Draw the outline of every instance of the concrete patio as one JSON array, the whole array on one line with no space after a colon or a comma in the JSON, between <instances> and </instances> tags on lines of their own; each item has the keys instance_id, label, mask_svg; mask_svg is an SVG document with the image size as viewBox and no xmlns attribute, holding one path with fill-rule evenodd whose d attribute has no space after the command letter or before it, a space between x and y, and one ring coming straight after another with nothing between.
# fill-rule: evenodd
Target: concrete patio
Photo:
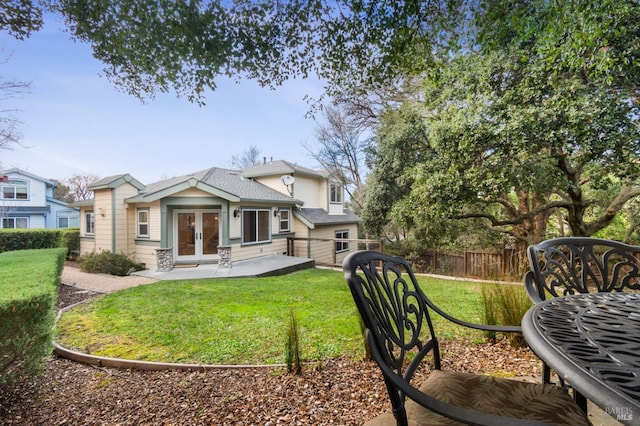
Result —
<instances>
[{"instance_id":1,"label":"concrete patio","mask_svg":"<svg viewBox=\"0 0 640 426\"><path fill-rule=\"evenodd\" d=\"M147 270L131 273L134 275L159 280L175 280L209 278L255 277L261 277L287 274L295 271L314 267L316 262L312 259L280 255L267 255L261 257L235 262L234 261L230 268L221 268L216 264L203 264L178 266L169 271L157 271Z\"/></svg>"}]
</instances>

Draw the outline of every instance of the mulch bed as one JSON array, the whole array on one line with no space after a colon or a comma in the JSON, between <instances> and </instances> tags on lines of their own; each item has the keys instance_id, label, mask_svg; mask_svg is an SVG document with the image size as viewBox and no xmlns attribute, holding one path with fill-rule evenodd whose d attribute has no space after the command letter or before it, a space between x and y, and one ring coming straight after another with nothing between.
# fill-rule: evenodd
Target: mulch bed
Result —
<instances>
[{"instance_id":1,"label":"mulch bed","mask_svg":"<svg viewBox=\"0 0 640 426\"><path fill-rule=\"evenodd\" d=\"M20 381L9 389L0 389L0 424L7 425L306 425L358 425L388 409L387 394L378 369L372 362L342 358L306 366L301 376L293 375L279 369L224 369L201 372L162 371L150 372L94 367L50 356L41 377ZM512 348L508 343L470 345L464 342L446 340L442 345L445 369L532 377L540 375L540 363L529 350ZM61 285L59 307L67 306L97 294L80 291L76 288Z\"/></svg>"}]
</instances>

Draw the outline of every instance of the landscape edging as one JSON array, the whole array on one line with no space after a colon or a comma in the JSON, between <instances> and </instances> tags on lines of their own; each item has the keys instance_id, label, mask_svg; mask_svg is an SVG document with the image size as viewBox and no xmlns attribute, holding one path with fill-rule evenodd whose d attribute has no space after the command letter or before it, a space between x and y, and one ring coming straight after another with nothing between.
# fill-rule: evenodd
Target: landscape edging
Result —
<instances>
[{"instance_id":1,"label":"landscape edging","mask_svg":"<svg viewBox=\"0 0 640 426\"><path fill-rule=\"evenodd\" d=\"M111 367L125 369L131 369L152 371L167 370L196 371L202 371L218 369L235 369L258 368L279 368L286 367L286 364L267 364L245 365L207 364L193 364L169 363L135 360L131 360L91 355L66 348L54 341L54 352L60 356L76 362L103 367ZM76 303L63 308L58 311L56 319L56 325L64 312L76 306L86 302L91 299Z\"/></svg>"}]
</instances>

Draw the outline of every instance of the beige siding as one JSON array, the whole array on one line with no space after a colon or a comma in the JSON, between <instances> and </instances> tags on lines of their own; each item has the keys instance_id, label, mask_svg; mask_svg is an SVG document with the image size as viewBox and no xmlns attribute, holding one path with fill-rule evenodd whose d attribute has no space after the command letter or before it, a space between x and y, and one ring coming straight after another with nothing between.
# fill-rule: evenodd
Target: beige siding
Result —
<instances>
[{"instance_id":1,"label":"beige siding","mask_svg":"<svg viewBox=\"0 0 640 426\"><path fill-rule=\"evenodd\" d=\"M127 235L132 236L127 241L127 253L137 257L136 248L136 241L135 243L137 220L137 209L135 205L128 205L126 211L127 231Z\"/></svg>"},{"instance_id":2,"label":"beige siding","mask_svg":"<svg viewBox=\"0 0 640 426\"><path fill-rule=\"evenodd\" d=\"M321 208L326 209L326 191L322 188L326 185L323 184L324 180L322 179L315 179L307 177L296 177L296 180L294 184L294 198L302 200L304 203L304 207L309 208Z\"/></svg>"},{"instance_id":3,"label":"beige siding","mask_svg":"<svg viewBox=\"0 0 640 426\"><path fill-rule=\"evenodd\" d=\"M86 227L85 214L93 209L95 225L95 234L92 242L85 238L81 245L81 254L93 251L111 251L115 249L115 253L132 254L131 237L135 232L131 235L131 213L126 206L125 199L137 194L137 189L129 184L125 184L115 189L107 188L94 191L94 207L81 207L80 228L81 237L86 237ZM115 234L115 240L112 239Z\"/></svg>"},{"instance_id":4,"label":"beige siding","mask_svg":"<svg viewBox=\"0 0 640 426\"><path fill-rule=\"evenodd\" d=\"M333 215L344 215L344 205L341 203L333 203L329 204L329 209L328 214Z\"/></svg>"},{"instance_id":5,"label":"beige siding","mask_svg":"<svg viewBox=\"0 0 640 426\"><path fill-rule=\"evenodd\" d=\"M333 264L334 253L335 249L335 243L332 241L311 241L311 257L315 259L318 264ZM331 227L322 227L311 230L311 238L331 239L335 238L335 228Z\"/></svg>"},{"instance_id":6,"label":"beige siding","mask_svg":"<svg viewBox=\"0 0 640 426\"><path fill-rule=\"evenodd\" d=\"M139 262L145 264L146 269L150 269L155 270L157 265L156 250L160 248L160 243L159 241L153 245L145 244L140 244L134 245L134 251L133 251L135 259Z\"/></svg>"},{"instance_id":7,"label":"beige siding","mask_svg":"<svg viewBox=\"0 0 640 426\"><path fill-rule=\"evenodd\" d=\"M242 237L242 207L236 203L230 203L229 224L229 235L230 239L237 239ZM252 209L253 208L266 209L270 210L269 216L271 221L271 235L279 235L279 217L274 216L274 208L278 208L279 206L268 204L266 205L252 204L246 208ZM240 211L240 215L237 217L233 217L233 212L237 207ZM281 206L284 208L291 210L289 206Z\"/></svg>"},{"instance_id":8,"label":"beige siding","mask_svg":"<svg viewBox=\"0 0 640 426\"><path fill-rule=\"evenodd\" d=\"M319 264L334 264L334 255L335 257L335 264L341 264L343 260L349 252L357 250L357 244L354 242L349 242L349 251L339 253L335 253L335 242L333 241L336 231L349 230L349 239L357 239L357 224L322 226L314 229L307 233L306 228L302 223L296 221L296 238L315 238L329 240L331 241L319 241L315 240L307 241L296 241L293 255L299 257L308 257L312 258Z\"/></svg>"},{"instance_id":9,"label":"beige siding","mask_svg":"<svg viewBox=\"0 0 640 426\"><path fill-rule=\"evenodd\" d=\"M241 222L242 224L241 215L234 218L233 213L236 208L240 209L240 205L236 203L230 203L229 210L229 239L236 239L241 238Z\"/></svg>"},{"instance_id":10,"label":"beige siding","mask_svg":"<svg viewBox=\"0 0 640 426\"><path fill-rule=\"evenodd\" d=\"M111 239L112 235L112 212L111 205L112 191L108 187L107 189L98 190L94 192L94 205L95 227L95 234L94 239L96 252L105 251L111 251L112 247L112 243Z\"/></svg>"},{"instance_id":11,"label":"beige siding","mask_svg":"<svg viewBox=\"0 0 640 426\"><path fill-rule=\"evenodd\" d=\"M271 243L253 244L246 245L236 244L232 244L232 261L245 260L253 257L276 254L286 254L287 248L287 242L286 238L277 238L279 231L279 218L273 215L273 210L277 206L265 205L261 206L254 204L247 208L264 208L270 210L269 216L271 221L271 227L272 239ZM240 204L230 203L229 232L229 237L233 240L242 240L242 217L233 218L233 211L236 207L241 209Z\"/></svg>"},{"instance_id":12,"label":"beige siding","mask_svg":"<svg viewBox=\"0 0 640 426\"><path fill-rule=\"evenodd\" d=\"M152 203L141 203L128 205L127 210L127 232L130 237L128 240L131 247L135 244L135 241L138 237L137 232L137 214L139 209L148 209L149 213L149 236L142 239L153 241L159 241L161 238L161 223L160 200Z\"/></svg>"},{"instance_id":13,"label":"beige siding","mask_svg":"<svg viewBox=\"0 0 640 426\"><path fill-rule=\"evenodd\" d=\"M127 205L124 200L135 195L139 192L133 185L127 183L115 189L114 193L115 201L115 222L111 222L115 229L115 252L118 253L130 254L128 250L128 243L131 238L135 238L135 233L131 234L129 232L128 226L129 222Z\"/></svg>"},{"instance_id":14,"label":"beige siding","mask_svg":"<svg viewBox=\"0 0 640 426\"><path fill-rule=\"evenodd\" d=\"M303 201L304 207L313 208L321 208L326 209L327 204L326 185L324 178L315 178L304 176L295 176L295 182L292 187L293 189L293 198ZM287 195L289 195L287 188L282 182L279 176L268 176L264 177L259 177L254 180L261 183Z\"/></svg>"},{"instance_id":15,"label":"beige siding","mask_svg":"<svg viewBox=\"0 0 640 426\"><path fill-rule=\"evenodd\" d=\"M286 254L287 247L286 246L287 242L286 238L282 238L273 240L271 244L264 244L248 245L242 246L239 244L232 246L232 261L235 262L240 260L244 260L256 257L268 255L279 255Z\"/></svg>"},{"instance_id":16,"label":"beige siding","mask_svg":"<svg viewBox=\"0 0 640 426\"><path fill-rule=\"evenodd\" d=\"M161 221L160 200L152 203L142 203L129 205L127 211L127 232L129 236L128 241L128 253L134 257L137 261L145 264L148 269L155 269L156 265L156 250L160 248L161 232ZM149 213L149 238L138 238L137 233L137 213L139 209L148 209Z\"/></svg>"},{"instance_id":17,"label":"beige siding","mask_svg":"<svg viewBox=\"0 0 640 426\"><path fill-rule=\"evenodd\" d=\"M189 188L185 190L174 194L169 198L176 197L211 197L211 194L196 188Z\"/></svg>"},{"instance_id":18,"label":"beige siding","mask_svg":"<svg viewBox=\"0 0 640 426\"><path fill-rule=\"evenodd\" d=\"M349 241L349 250L341 253L336 253L336 263L341 265L345 257L350 253L358 250L357 242L353 241ZM340 230L347 229L349 232L349 239L354 240L358 238L358 228L357 224L350 224L347 226L333 228L336 230Z\"/></svg>"},{"instance_id":19,"label":"beige siding","mask_svg":"<svg viewBox=\"0 0 640 426\"><path fill-rule=\"evenodd\" d=\"M296 238L308 238L309 234L309 229L306 225L296 218L294 216L293 221L293 229ZM308 257L308 243L305 241L299 241L295 240L294 243L294 251L292 254L293 256L302 257Z\"/></svg>"},{"instance_id":20,"label":"beige siding","mask_svg":"<svg viewBox=\"0 0 640 426\"><path fill-rule=\"evenodd\" d=\"M273 189L286 195L289 195L286 185L284 185L281 179L281 176L267 176L263 177L259 177L254 180Z\"/></svg>"},{"instance_id":21,"label":"beige siding","mask_svg":"<svg viewBox=\"0 0 640 426\"><path fill-rule=\"evenodd\" d=\"M327 210L328 208L329 202L328 183L328 179L327 181L326 179L321 181L318 188L317 189L318 195L320 199L318 205L313 207L318 207Z\"/></svg>"},{"instance_id":22,"label":"beige siding","mask_svg":"<svg viewBox=\"0 0 640 426\"><path fill-rule=\"evenodd\" d=\"M81 256L95 251L95 243L93 239L85 239L81 238L80 245L80 254Z\"/></svg>"},{"instance_id":23,"label":"beige siding","mask_svg":"<svg viewBox=\"0 0 640 426\"><path fill-rule=\"evenodd\" d=\"M161 205L160 200L151 204L150 215L150 239L159 241L161 238Z\"/></svg>"},{"instance_id":24,"label":"beige siding","mask_svg":"<svg viewBox=\"0 0 640 426\"><path fill-rule=\"evenodd\" d=\"M93 210L93 206L84 206L80 208L80 247L80 255L82 255L96 251L95 250L95 241L93 235L87 235L86 230L86 221L85 217L88 212Z\"/></svg>"}]
</instances>

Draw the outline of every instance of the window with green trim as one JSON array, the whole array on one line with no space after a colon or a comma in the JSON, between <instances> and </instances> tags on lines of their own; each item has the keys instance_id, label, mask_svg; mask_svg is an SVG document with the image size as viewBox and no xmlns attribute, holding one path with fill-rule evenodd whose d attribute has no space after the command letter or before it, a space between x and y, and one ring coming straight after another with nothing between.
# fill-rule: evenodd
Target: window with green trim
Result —
<instances>
[{"instance_id":1,"label":"window with green trim","mask_svg":"<svg viewBox=\"0 0 640 426\"><path fill-rule=\"evenodd\" d=\"M242 209L242 243L244 244L266 242L270 241L270 221L271 209Z\"/></svg>"},{"instance_id":2,"label":"window with green trim","mask_svg":"<svg viewBox=\"0 0 640 426\"><path fill-rule=\"evenodd\" d=\"M149 237L149 209L137 209L137 237Z\"/></svg>"},{"instance_id":3,"label":"window with green trim","mask_svg":"<svg viewBox=\"0 0 640 426\"><path fill-rule=\"evenodd\" d=\"M95 227L94 212L92 211L87 211L85 214L85 234L92 235L95 233Z\"/></svg>"}]
</instances>

